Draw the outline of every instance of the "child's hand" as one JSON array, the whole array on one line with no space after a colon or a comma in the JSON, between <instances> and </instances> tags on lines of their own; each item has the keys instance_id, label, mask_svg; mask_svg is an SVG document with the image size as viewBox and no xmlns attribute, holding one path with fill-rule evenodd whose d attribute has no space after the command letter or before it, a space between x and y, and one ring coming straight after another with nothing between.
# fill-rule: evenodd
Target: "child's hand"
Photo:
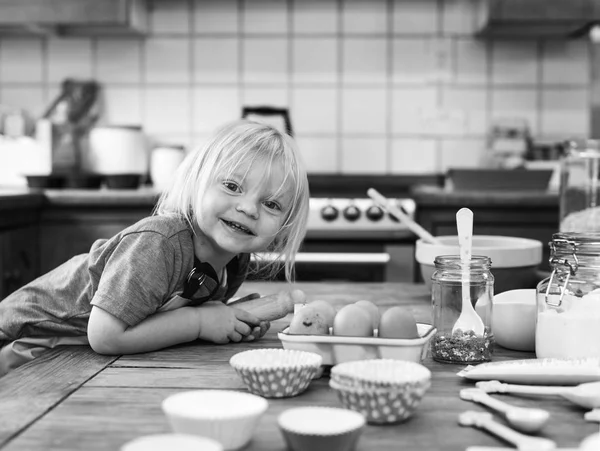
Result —
<instances>
[{"instance_id":1,"label":"child's hand","mask_svg":"<svg viewBox=\"0 0 600 451\"><path fill-rule=\"evenodd\" d=\"M250 313L245 311L227 306L221 302L213 301L196 308L200 325L198 337L200 339L213 342L219 344L227 343L231 341L238 342L252 334L254 328L261 328L261 322L257 317Z\"/></svg>"},{"instance_id":2,"label":"child's hand","mask_svg":"<svg viewBox=\"0 0 600 451\"><path fill-rule=\"evenodd\" d=\"M265 333L269 330L270 326L270 322L268 321L261 321L259 326L253 328L252 333L249 335L243 338L242 342L243 341L247 342L256 340L260 338L265 335Z\"/></svg>"}]
</instances>

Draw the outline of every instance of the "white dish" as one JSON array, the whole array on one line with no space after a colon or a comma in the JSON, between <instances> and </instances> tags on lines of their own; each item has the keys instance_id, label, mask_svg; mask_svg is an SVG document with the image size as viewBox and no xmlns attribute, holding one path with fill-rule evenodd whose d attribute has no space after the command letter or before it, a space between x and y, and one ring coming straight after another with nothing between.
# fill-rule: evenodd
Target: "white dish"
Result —
<instances>
[{"instance_id":1,"label":"white dish","mask_svg":"<svg viewBox=\"0 0 600 451\"><path fill-rule=\"evenodd\" d=\"M574 359L561 359L547 358L545 359L528 359L485 363L475 366L468 366L456 375L475 381L492 380L498 380L509 383L540 385L577 385L582 383L600 381L600 358Z\"/></svg>"},{"instance_id":2,"label":"white dish","mask_svg":"<svg viewBox=\"0 0 600 451\"><path fill-rule=\"evenodd\" d=\"M413 339L399 339L372 337L359 337L324 335L311 335L291 334L287 333L288 327L278 333L278 337L281 341L284 349L292 349L312 352L321 355L323 365L333 365L347 361L377 359L386 359L405 360L420 363L427 353L429 342L437 330L431 324L417 323L417 329L420 337Z\"/></svg>"}]
</instances>

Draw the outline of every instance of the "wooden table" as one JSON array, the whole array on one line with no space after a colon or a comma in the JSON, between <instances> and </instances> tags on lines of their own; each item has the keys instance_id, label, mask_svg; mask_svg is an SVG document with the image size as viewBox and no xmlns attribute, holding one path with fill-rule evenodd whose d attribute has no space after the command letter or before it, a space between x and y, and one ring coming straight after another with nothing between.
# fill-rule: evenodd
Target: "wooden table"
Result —
<instances>
[{"instance_id":1,"label":"wooden table","mask_svg":"<svg viewBox=\"0 0 600 451\"><path fill-rule=\"evenodd\" d=\"M87 347L65 347L54 350L0 379L0 448L7 451L60 450L118 450L123 443L141 435L169 432L169 426L160 406L162 400L170 394L189 389L222 389L245 390L245 386L227 362L232 355L245 349L282 346L276 335L289 321L289 317L273 323L270 332L258 342L221 345L214 345L196 342L146 354L118 357L99 356ZM405 423L385 426L367 426L358 444L358 450L427 450L462 451L469 445L509 446L494 437L477 429L459 427L457 420L459 413L468 410L486 411L484 407L458 399L459 389L474 385L455 375L464 365L439 364L427 358L423 363L433 372L432 385L412 418ZM418 321L430 321L430 297L424 286L405 284L346 284L303 283L297 285L307 293L309 300L325 299L339 305L362 299L373 300L383 307L401 305L410 307ZM328 377L313 381L306 392L294 398L269 400L269 409L263 417L247 450L285 450L285 444L277 426L277 416L289 407L311 405L342 407L335 394L328 386ZM582 410L559 397L528 398L504 397L515 405L531 406L536 405L551 411L551 419L541 435L555 440L560 447L575 447L585 437L598 431L598 424L584 422ZM248 282L241 287L240 295L256 292L268 294L285 288L284 284ZM535 357L532 353L521 353L498 348L493 360Z\"/></svg>"}]
</instances>

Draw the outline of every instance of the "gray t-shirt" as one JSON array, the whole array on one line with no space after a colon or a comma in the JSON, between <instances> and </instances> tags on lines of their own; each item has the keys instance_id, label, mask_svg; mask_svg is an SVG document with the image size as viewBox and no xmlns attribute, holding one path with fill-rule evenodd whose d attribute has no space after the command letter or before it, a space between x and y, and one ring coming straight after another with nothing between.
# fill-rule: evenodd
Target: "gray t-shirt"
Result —
<instances>
[{"instance_id":1,"label":"gray t-shirt","mask_svg":"<svg viewBox=\"0 0 600 451\"><path fill-rule=\"evenodd\" d=\"M170 300L182 294L187 277L194 265L193 233L185 220L172 216L151 216L140 221L109 239L101 239L94 242L89 253L78 255L18 290L0 302L0 343L24 337L66 337L87 335L87 326L92 305L99 307L131 326L135 325L156 312ZM211 299L224 301L232 297L243 282L248 268L249 255L243 253L227 265L227 285L220 287ZM192 296L191 305L208 300L195 300Z\"/></svg>"}]
</instances>

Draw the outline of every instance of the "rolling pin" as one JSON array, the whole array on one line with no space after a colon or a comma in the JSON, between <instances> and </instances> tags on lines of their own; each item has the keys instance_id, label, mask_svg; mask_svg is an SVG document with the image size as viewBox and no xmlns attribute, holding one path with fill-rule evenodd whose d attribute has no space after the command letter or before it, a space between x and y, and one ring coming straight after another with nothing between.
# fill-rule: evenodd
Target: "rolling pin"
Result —
<instances>
[{"instance_id":1,"label":"rolling pin","mask_svg":"<svg viewBox=\"0 0 600 451\"><path fill-rule=\"evenodd\" d=\"M288 314L294 312L294 303L305 303L305 294L300 290L294 290L290 292L282 291L276 294L259 297L254 293L227 303L227 305L233 307L241 309L253 314L258 317L261 321L273 321L284 317Z\"/></svg>"}]
</instances>

